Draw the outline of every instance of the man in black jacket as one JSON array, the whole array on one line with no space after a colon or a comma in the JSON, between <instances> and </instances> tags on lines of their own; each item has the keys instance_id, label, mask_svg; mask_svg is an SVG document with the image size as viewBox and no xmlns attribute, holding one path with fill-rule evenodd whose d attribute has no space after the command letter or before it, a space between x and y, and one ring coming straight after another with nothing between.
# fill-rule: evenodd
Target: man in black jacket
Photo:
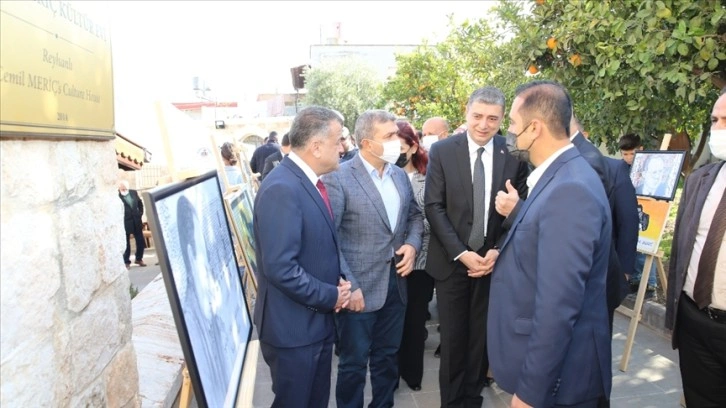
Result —
<instances>
[{"instance_id":1,"label":"man in black jacket","mask_svg":"<svg viewBox=\"0 0 726 408\"><path fill-rule=\"evenodd\" d=\"M142 227L142 217L144 209L143 203L136 190L129 189L129 183L125 180L121 180L118 186L119 196L124 206L124 221L126 248L123 257L126 268L129 269L131 264L130 259L130 242L129 235L133 234L136 244L135 263L140 266L145 267L146 265L143 260L145 245Z\"/></svg>"},{"instance_id":2,"label":"man in black jacket","mask_svg":"<svg viewBox=\"0 0 726 408\"><path fill-rule=\"evenodd\" d=\"M272 154L280 151L280 146L278 145L277 132L272 131L267 139L266 143L258 147L253 153L252 157L250 161L250 167L253 173L263 173L264 167L265 159Z\"/></svg>"}]
</instances>

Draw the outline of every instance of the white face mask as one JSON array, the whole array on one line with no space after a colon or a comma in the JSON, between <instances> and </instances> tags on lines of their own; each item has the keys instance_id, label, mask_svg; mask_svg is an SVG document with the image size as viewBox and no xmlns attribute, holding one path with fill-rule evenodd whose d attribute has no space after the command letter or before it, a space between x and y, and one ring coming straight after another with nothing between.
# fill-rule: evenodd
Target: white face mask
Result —
<instances>
[{"instance_id":1,"label":"white face mask","mask_svg":"<svg viewBox=\"0 0 726 408\"><path fill-rule=\"evenodd\" d=\"M437 135L427 135L422 138L422 145L425 149L426 151L430 151L432 144L439 140Z\"/></svg>"},{"instance_id":2,"label":"white face mask","mask_svg":"<svg viewBox=\"0 0 726 408\"><path fill-rule=\"evenodd\" d=\"M711 130L710 134L709 143L709 148L711 151L712 155L721 160L726 160L726 129L720 129L716 130Z\"/></svg>"},{"instance_id":3,"label":"white face mask","mask_svg":"<svg viewBox=\"0 0 726 408\"><path fill-rule=\"evenodd\" d=\"M128 195L128 190L124 190L126 191L120 191L120 193L123 197L124 196Z\"/></svg>"},{"instance_id":4,"label":"white face mask","mask_svg":"<svg viewBox=\"0 0 726 408\"><path fill-rule=\"evenodd\" d=\"M387 142L382 143L375 141L374 142L381 144L383 147L383 151L382 155L378 157L387 162L391 164L395 164L400 156L401 150L401 145L400 140L396 137L395 139Z\"/></svg>"}]
</instances>

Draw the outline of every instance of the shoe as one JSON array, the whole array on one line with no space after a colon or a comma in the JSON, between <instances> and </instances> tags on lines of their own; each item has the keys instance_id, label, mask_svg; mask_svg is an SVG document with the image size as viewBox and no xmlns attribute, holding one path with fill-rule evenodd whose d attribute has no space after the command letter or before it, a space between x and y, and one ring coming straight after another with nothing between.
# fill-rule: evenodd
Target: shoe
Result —
<instances>
[{"instance_id":1,"label":"shoe","mask_svg":"<svg viewBox=\"0 0 726 408\"><path fill-rule=\"evenodd\" d=\"M139 266L144 267L148 266L147 265L143 260L137 260L135 263Z\"/></svg>"},{"instance_id":2,"label":"shoe","mask_svg":"<svg viewBox=\"0 0 726 408\"><path fill-rule=\"evenodd\" d=\"M637 293L637 290L638 292L640 282L631 280L630 283L630 293Z\"/></svg>"},{"instance_id":3,"label":"shoe","mask_svg":"<svg viewBox=\"0 0 726 408\"><path fill-rule=\"evenodd\" d=\"M645 293L644 299L649 300L647 299L651 299L655 297L655 294L656 288L652 286L648 286Z\"/></svg>"},{"instance_id":4,"label":"shoe","mask_svg":"<svg viewBox=\"0 0 726 408\"><path fill-rule=\"evenodd\" d=\"M129 270L130 270L130 265L132 264L128 263L125 263L126 269Z\"/></svg>"},{"instance_id":5,"label":"shoe","mask_svg":"<svg viewBox=\"0 0 726 408\"><path fill-rule=\"evenodd\" d=\"M436 349L434 353L434 357L439 358L440 358L441 345L439 345Z\"/></svg>"},{"instance_id":6,"label":"shoe","mask_svg":"<svg viewBox=\"0 0 726 408\"><path fill-rule=\"evenodd\" d=\"M407 382L408 387L413 391L420 391L422 389L420 384L410 384Z\"/></svg>"}]
</instances>

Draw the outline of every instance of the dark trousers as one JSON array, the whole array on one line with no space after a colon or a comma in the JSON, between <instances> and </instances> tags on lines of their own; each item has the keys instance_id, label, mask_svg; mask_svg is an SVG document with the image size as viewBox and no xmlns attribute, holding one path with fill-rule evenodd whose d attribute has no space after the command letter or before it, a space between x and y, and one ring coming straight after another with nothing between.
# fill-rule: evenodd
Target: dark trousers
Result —
<instances>
[{"instance_id":1,"label":"dark trousers","mask_svg":"<svg viewBox=\"0 0 726 408\"><path fill-rule=\"evenodd\" d=\"M675 335L677 335L681 376L686 403L689 408L726 407L726 323L722 323L711 320L704 312L700 311L692 300L686 295L682 293L680 301Z\"/></svg>"},{"instance_id":2,"label":"dark trousers","mask_svg":"<svg viewBox=\"0 0 726 408\"><path fill-rule=\"evenodd\" d=\"M130 261L130 235L133 234L136 243L135 260L139 261L143 260L143 256L145 247L145 242L141 228L137 228L136 230L125 230L126 236L125 234L126 247L125 251L123 255L124 263L129 265Z\"/></svg>"},{"instance_id":3,"label":"dark trousers","mask_svg":"<svg viewBox=\"0 0 726 408\"><path fill-rule=\"evenodd\" d=\"M426 321L429 302L433 293L434 279L423 270L415 270L406 277L408 295L403 332L399 354L399 375L411 386L421 385L423 370L423 359L426 334Z\"/></svg>"},{"instance_id":4,"label":"dark trousers","mask_svg":"<svg viewBox=\"0 0 726 408\"><path fill-rule=\"evenodd\" d=\"M343 311L337 315L338 344L340 352L336 388L336 402L338 408L363 407L367 367L370 363L372 400L369 406L375 408L393 406L395 388L399 380L397 354L401 341L405 311L405 306L400 297L395 276L395 266L392 266L386 301L381 309L371 312L358 313Z\"/></svg>"},{"instance_id":5,"label":"dark trousers","mask_svg":"<svg viewBox=\"0 0 726 408\"><path fill-rule=\"evenodd\" d=\"M330 394L332 351L333 338L331 333L330 337L323 341L306 346L291 348L279 348L261 342L260 345L263 357L270 369L272 384L272 389L275 397L271 407L295 407L324 408L328 407Z\"/></svg>"},{"instance_id":6,"label":"dark trousers","mask_svg":"<svg viewBox=\"0 0 726 408\"><path fill-rule=\"evenodd\" d=\"M481 394L489 366L486 343L487 335L487 317L491 277L488 275L481 278L471 278L467 276L465 267L460 264L448 278L435 282L440 321L441 350L439 378L442 407L481 407L483 400Z\"/></svg>"}]
</instances>

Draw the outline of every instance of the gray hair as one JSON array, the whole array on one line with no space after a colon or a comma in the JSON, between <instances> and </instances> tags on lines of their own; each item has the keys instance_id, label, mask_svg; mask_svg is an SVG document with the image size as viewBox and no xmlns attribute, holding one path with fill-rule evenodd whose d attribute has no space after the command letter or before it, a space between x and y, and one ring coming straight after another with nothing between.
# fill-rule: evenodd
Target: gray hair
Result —
<instances>
[{"instance_id":1,"label":"gray hair","mask_svg":"<svg viewBox=\"0 0 726 408\"><path fill-rule=\"evenodd\" d=\"M467 104L467 108L471 107L472 104L476 102L491 105L500 105L504 110L505 106L505 97L502 91L496 87L490 86L480 88L474 91L469 98Z\"/></svg>"},{"instance_id":2,"label":"gray hair","mask_svg":"<svg viewBox=\"0 0 726 408\"><path fill-rule=\"evenodd\" d=\"M367 110L358 117L355 124L355 132L354 130L356 144L360 147L363 139L373 139L373 129L377 123L396 122L396 116L389 112L384 110Z\"/></svg>"},{"instance_id":3,"label":"gray hair","mask_svg":"<svg viewBox=\"0 0 726 408\"><path fill-rule=\"evenodd\" d=\"M317 137L326 137L330 130L330 124L334 121L343 124L340 116L330 109L318 106L310 106L300 111L295 117L289 132L290 145L292 149L296 150L305 147L312 138Z\"/></svg>"}]
</instances>

